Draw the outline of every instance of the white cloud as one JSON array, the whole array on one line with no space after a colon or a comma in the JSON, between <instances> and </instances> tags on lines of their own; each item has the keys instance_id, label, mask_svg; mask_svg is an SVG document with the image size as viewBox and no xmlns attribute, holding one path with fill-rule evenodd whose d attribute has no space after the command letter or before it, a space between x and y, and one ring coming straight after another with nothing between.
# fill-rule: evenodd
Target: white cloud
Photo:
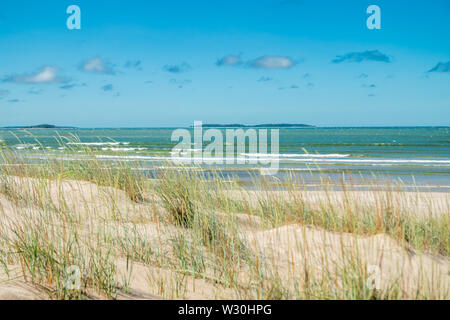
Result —
<instances>
[{"instance_id":1,"label":"white cloud","mask_svg":"<svg viewBox=\"0 0 450 320\"><path fill-rule=\"evenodd\" d=\"M21 74L9 76L4 79L4 81L9 82L29 84L34 84L55 83L64 81L64 79L58 76L59 69L54 66L44 66L38 71L33 73L27 74Z\"/></svg>"},{"instance_id":2,"label":"white cloud","mask_svg":"<svg viewBox=\"0 0 450 320\"><path fill-rule=\"evenodd\" d=\"M99 57L94 57L94 58L86 60L81 64L80 69L81 70L85 72L88 72L100 74L110 74L112 75L116 73L112 64L103 60Z\"/></svg>"},{"instance_id":3,"label":"white cloud","mask_svg":"<svg viewBox=\"0 0 450 320\"><path fill-rule=\"evenodd\" d=\"M295 65L295 63L292 59L288 57L278 56L265 56L258 58L249 62L248 64L249 66L254 68L273 69L282 69L289 68Z\"/></svg>"}]
</instances>

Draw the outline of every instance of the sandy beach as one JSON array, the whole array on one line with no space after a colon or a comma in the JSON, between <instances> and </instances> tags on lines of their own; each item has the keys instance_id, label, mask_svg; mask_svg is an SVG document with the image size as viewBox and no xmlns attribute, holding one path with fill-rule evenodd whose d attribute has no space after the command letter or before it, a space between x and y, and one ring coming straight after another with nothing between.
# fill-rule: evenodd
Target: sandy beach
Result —
<instances>
[{"instance_id":1,"label":"sandy beach","mask_svg":"<svg viewBox=\"0 0 450 320\"><path fill-rule=\"evenodd\" d=\"M76 180L2 176L0 198L0 225L2 253L0 280L0 299L51 299L78 294L84 299L258 299L296 298L315 299L386 298L419 299L449 298L450 268L448 245L449 193L357 191L267 191L219 190L210 186L198 190L201 196L195 210L209 219L194 222L201 227L177 222L160 189L144 189L142 201L133 201L128 193L120 188ZM434 219L437 223L448 222L435 237L448 237L436 246L426 236L408 239L400 235L405 224L428 228L427 222ZM359 220L379 217L386 212L395 219L411 219L415 223L392 225L399 230L383 231L386 217L373 222L375 230L365 230L356 226ZM77 294L64 289L67 279L66 269L71 265L80 265L82 290ZM321 212L323 219L307 221L299 216L269 217L268 211L278 214L282 212ZM340 220L327 222L328 216L324 212L351 219L353 226L342 224ZM224 226L210 234L204 240L204 223ZM371 275L378 275L376 289L367 284ZM182 208L184 204L171 197L172 204ZM173 177L168 183L174 187L181 182ZM296 202L296 209L282 207Z\"/></svg>"}]
</instances>

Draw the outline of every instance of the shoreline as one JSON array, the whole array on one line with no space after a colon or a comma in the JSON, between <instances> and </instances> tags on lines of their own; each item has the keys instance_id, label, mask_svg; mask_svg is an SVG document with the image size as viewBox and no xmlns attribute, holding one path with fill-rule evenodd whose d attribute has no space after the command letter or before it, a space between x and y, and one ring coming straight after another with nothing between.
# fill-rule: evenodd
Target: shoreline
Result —
<instances>
[{"instance_id":1,"label":"shoreline","mask_svg":"<svg viewBox=\"0 0 450 320\"><path fill-rule=\"evenodd\" d=\"M292 179L302 188L306 190L314 190L323 189L325 186L331 190L342 190L344 184L346 189L357 191L388 191L392 189L399 189L406 192L429 192L450 193L450 180L440 177L434 181L429 179L429 176L399 176L393 175L374 178L373 174L365 173L356 173L352 175L348 173L343 178L343 174L332 173L328 174L319 169L315 172L307 169L301 171L288 169L284 169L274 176L262 176L259 169L250 170L242 169L229 169L217 167L213 168L209 167L179 166L164 163L164 165L156 165L152 167L132 167L129 169L143 175L150 181L157 181L159 173L165 170L172 170L182 172L187 170L193 172L208 179L214 179L218 178L224 183L236 183L240 186L249 190L255 190L254 184L263 181L268 184L268 188L272 190L281 190L287 186ZM34 163L8 163L10 164L0 163L0 167L38 167L43 164L36 162ZM86 161L97 161L94 158ZM107 162L104 169L108 169ZM440 180L442 184L437 184Z\"/></svg>"}]
</instances>

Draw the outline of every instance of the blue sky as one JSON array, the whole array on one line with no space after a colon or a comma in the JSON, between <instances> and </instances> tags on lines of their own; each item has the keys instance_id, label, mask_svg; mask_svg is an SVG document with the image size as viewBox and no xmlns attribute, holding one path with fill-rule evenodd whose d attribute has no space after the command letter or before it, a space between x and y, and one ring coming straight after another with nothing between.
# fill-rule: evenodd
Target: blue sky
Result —
<instances>
[{"instance_id":1,"label":"blue sky","mask_svg":"<svg viewBox=\"0 0 450 320\"><path fill-rule=\"evenodd\" d=\"M211 123L304 123L325 126L450 125L450 2L446 0L417 1L345 0L340 1L302 0L215 1L133 0L123 1L3 0L0 5L0 126L46 123L87 127L122 127L187 126L198 120ZM66 8L73 3L81 8L82 30L68 30L66 26ZM381 30L368 30L366 8L373 3L381 8Z\"/></svg>"}]
</instances>

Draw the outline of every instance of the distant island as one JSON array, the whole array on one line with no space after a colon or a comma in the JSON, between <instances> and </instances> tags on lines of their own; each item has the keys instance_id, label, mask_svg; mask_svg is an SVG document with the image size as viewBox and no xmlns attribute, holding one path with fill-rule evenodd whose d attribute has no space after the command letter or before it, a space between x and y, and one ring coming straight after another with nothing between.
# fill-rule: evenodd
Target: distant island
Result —
<instances>
[{"instance_id":1,"label":"distant island","mask_svg":"<svg viewBox=\"0 0 450 320\"><path fill-rule=\"evenodd\" d=\"M58 126L47 124L39 124L41 125L23 126L11 126L5 127L3 128L12 129L76 129L76 127Z\"/></svg>"},{"instance_id":2,"label":"distant island","mask_svg":"<svg viewBox=\"0 0 450 320\"><path fill-rule=\"evenodd\" d=\"M274 124L258 124L254 125L234 124L203 124L202 126L206 128L316 128L315 126L304 124ZM10 126L2 127L5 129L79 129L78 127L66 126L59 126L48 124L38 124L40 125L18 126ZM193 127L192 125L189 127Z\"/></svg>"},{"instance_id":3,"label":"distant island","mask_svg":"<svg viewBox=\"0 0 450 320\"><path fill-rule=\"evenodd\" d=\"M221 128L252 128L256 127L261 128L314 128L315 126L304 124L259 124L255 125L233 124L204 124L201 126L208 128L208 127Z\"/></svg>"}]
</instances>

